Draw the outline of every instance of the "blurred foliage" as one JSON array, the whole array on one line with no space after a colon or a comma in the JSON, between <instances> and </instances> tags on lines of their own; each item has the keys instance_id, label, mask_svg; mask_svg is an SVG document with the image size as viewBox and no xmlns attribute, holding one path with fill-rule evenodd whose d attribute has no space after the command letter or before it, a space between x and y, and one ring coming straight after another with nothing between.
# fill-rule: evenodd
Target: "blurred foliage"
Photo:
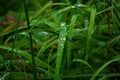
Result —
<instances>
[{"instance_id":1,"label":"blurred foliage","mask_svg":"<svg viewBox=\"0 0 120 80\"><path fill-rule=\"evenodd\" d=\"M13 0L6 3L6 0L2 0L0 4L0 43L0 79L9 79L9 73L12 69L12 76L13 80L33 80L32 74L31 53L29 40L30 38L28 33L30 32L32 33L33 47L34 52L38 79L65 80L97 80L120 80L120 53L119 55L120 50L119 46L120 42L120 1L118 0L60 0L26 0L29 16L30 24L31 28L29 30L26 23L27 23L25 14L22 0ZM12 58L12 68L10 65L10 61Z\"/></svg>"}]
</instances>

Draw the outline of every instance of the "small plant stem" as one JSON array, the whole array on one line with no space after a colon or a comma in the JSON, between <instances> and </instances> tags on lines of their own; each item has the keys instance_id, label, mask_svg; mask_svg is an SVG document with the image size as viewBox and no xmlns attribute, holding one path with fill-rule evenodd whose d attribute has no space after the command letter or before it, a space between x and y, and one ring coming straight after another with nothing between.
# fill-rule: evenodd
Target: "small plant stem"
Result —
<instances>
[{"instance_id":1,"label":"small plant stem","mask_svg":"<svg viewBox=\"0 0 120 80\"><path fill-rule=\"evenodd\" d=\"M30 43L31 54L32 58L32 64L33 76L33 80L37 80L37 77L36 68L34 56L33 47L32 35L30 31L29 33ZM26 0L23 0L24 7L27 21L27 25L30 30L30 25L28 13L27 7L25 1Z\"/></svg>"}]
</instances>

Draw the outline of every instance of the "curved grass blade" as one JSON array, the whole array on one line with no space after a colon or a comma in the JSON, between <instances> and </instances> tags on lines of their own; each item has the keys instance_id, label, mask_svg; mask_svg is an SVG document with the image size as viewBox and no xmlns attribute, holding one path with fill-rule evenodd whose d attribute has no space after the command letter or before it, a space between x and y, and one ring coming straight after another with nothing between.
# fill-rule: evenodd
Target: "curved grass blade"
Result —
<instances>
[{"instance_id":1,"label":"curved grass blade","mask_svg":"<svg viewBox=\"0 0 120 80\"><path fill-rule=\"evenodd\" d=\"M41 22L47 25L54 30L57 30L58 26L55 22L53 22L46 20L44 20Z\"/></svg>"},{"instance_id":2,"label":"curved grass blade","mask_svg":"<svg viewBox=\"0 0 120 80\"><path fill-rule=\"evenodd\" d=\"M120 61L120 58L116 58L107 62L97 70L90 80L97 80L95 79L97 75L99 75L100 72L106 67L110 64L116 61Z\"/></svg>"},{"instance_id":3,"label":"curved grass blade","mask_svg":"<svg viewBox=\"0 0 120 80\"><path fill-rule=\"evenodd\" d=\"M90 68L91 71L93 71L93 69L91 65L87 62L85 60L79 59L74 59L73 62L80 62L84 64L89 68Z\"/></svg>"},{"instance_id":4,"label":"curved grass blade","mask_svg":"<svg viewBox=\"0 0 120 80\"><path fill-rule=\"evenodd\" d=\"M43 7L43 8L38 11L36 15L32 16L30 19L30 21L34 18L38 17L44 10L47 10L45 9L51 6L52 6L52 1L50 1L44 6Z\"/></svg>"},{"instance_id":5,"label":"curved grass blade","mask_svg":"<svg viewBox=\"0 0 120 80\"><path fill-rule=\"evenodd\" d=\"M74 28L76 24L75 24L77 20L77 15L76 14L72 16L70 23L70 25L68 33L68 38L71 39L72 39L73 34L74 30Z\"/></svg>"},{"instance_id":6,"label":"curved grass blade","mask_svg":"<svg viewBox=\"0 0 120 80\"><path fill-rule=\"evenodd\" d=\"M14 48L13 51L13 52L17 53L30 61L32 60L32 58L30 54L24 51ZM36 65L40 66L44 68L48 68L47 67L54 71L54 70L51 66L44 62L35 57L35 59ZM1 45L0 44L0 48L3 49L10 51L13 49L10 47L5 46Z\"/></svg>"},{"instance_id":7,"label":"curved grass blade","mask_svg":"<svg viewBox=\"0 0 120 80\"><path fill-rule=\"evenodd\" d=\"M116 43L118 43L116 42L120 40L120 35L116 36L115 38L111 39L111 40L108 44L106 48L110 48Z\"/></svg>"},{"instance_id":8,"label":"curved grass blade","mask_svg":"<svg viewBox=\"0 0 120 80\"><path fill-rule=\"evenodd\" d=\"M66 7L58 11L55 15L61 14L61 13L69 10L74 9L77 7L81 8L84 7L88 12L89 10L89 9L86 5L80 4L79 5L75 5Z\"/></svg>"},{"instance_id":9,"label":"curved grass blade","mask_svg":"<svg viewBox=\"0 0 120 80\"><path fill-rule=\"evenodd\" d=\"M66 23L64 22L60 24L62 25L61 26L62 28L59 35L58 46L57 54L56 61L55 74L58 76L60 73L60 71L62 59L64 47L64 44L66 40L67 31L66 27Z\"/></svg>"},{"instance_id":10,"label":"curved grass blade","mask_svg":"<svg viewBox=\"0 0 120 80\"><path fill-rule=\"evenodd\" d=\"M105 75L98 80L104 80L109 77L115 77L120 76L120 73L113 73Z\"/></svg>"},{"instance_id":11,"label":"curved grass blade","mask_svg":"<svg viewBox=\"0 0 120 80\"><path fill-rule=\"evenodd\" d=\"M90 21L88 29L88 40L87 41L89 41L89 39L93 38L92 37L93 31L94 31L94 27L93 27L95 19L96 13L96 9L94 7L91 11Z\"/></svg>"}]
</instances>

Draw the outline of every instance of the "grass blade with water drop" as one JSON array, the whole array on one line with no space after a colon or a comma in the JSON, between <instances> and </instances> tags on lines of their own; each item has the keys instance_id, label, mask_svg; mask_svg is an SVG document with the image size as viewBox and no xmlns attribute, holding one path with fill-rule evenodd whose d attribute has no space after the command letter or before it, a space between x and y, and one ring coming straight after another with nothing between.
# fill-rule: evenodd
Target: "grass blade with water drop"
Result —
<instances>
[{"instance_id":1,"label":"grass blade with water drop","mask_svg":"<svg viewBox=\"0 0 120 80\"><path fill-rule=\"evenodd\" d=\"M62 28L59 35L58 46L57 54L56 61L55 74L58 75L60 74L61 65L63 53L64 49L64 45L66 40L67 31L66 27L66 23L61 23L61 26Z\"/></svg>"}]
</instances>

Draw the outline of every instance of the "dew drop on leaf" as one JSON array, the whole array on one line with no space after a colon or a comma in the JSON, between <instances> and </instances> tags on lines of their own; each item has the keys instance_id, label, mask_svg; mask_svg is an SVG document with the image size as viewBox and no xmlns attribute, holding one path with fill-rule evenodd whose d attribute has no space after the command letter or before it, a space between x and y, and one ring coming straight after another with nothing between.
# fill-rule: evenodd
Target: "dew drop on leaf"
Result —
<instances>
[{"instance_id":1,"label":"dew drop on leaf","mask_svg":"<svg viewBox=\"0 0 120 80\"><path fill-rule=\"evenodd\" d=\"M61 25L62 27L65 26L65 22L62 22Z\"/></svg>"},{"instance_id":2,"label":"dew drop on leaf","mask_svg":"<svg viewBox=\"0 0 120 80\"><path fill-rule=\"evenodd\" d=\"M72 6L72 8L75 8L75 6Z\"/></svg>"}]
</instances>

